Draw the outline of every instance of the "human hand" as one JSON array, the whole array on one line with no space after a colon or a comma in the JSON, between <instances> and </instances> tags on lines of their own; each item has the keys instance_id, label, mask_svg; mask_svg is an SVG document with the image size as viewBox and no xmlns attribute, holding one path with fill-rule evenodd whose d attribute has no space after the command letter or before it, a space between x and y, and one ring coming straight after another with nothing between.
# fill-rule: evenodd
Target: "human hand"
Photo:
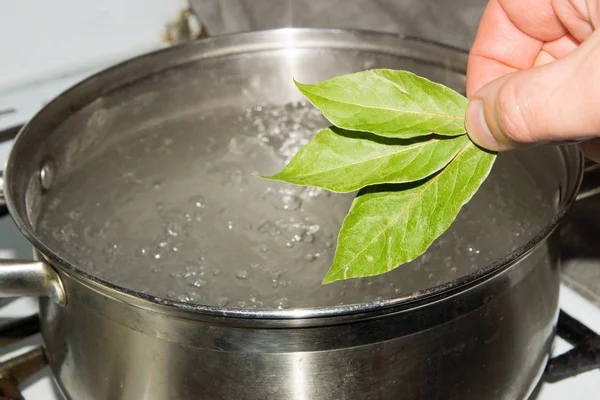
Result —
<instances>
[{"instance_id":1,"label":"human hand","mask_svg":"<svg viewBox=\"0 0 600 400\"><path fill-rule=\"evenodd\" d=\"M512 149L537 143L573 141L583 141L580 145L589 158L600 162L600 29L600 0L490 0L484 12L469 58L467 77L467 94L471 101L467 109L466 124L468 133L474 142L487 149L499 151Z\"/></svg>"}]
</instances>

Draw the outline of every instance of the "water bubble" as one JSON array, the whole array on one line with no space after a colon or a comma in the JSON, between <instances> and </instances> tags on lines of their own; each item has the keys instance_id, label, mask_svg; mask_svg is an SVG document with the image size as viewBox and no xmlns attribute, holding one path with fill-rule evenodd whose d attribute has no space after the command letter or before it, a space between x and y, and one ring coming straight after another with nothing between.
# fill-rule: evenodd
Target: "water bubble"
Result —
<instances>
[{"instance_id":1,"label":"water bubble","mask_svg":"<svg viewBox=\"0 0 600 400\"><path fill-rule=\"evenodd\" d=\"M213 275L216 276L220 275L221 271L218 269L214 269L212 272Z\"/></svg>"},{"instance_id":2,"label":"water bubble","mask_svg":"<svg viewBox=\"0 0 600 400\"><path fill-rule=\"evenodd\" d=\"M273 288L277 288L279 284L279 279L281 275L281 272L279 271L272 276L272 286Z\"/></svg>"},{"instance_id":3,"label":"water bubble","mask_svg":"<svg viewBox=\"0 0 600 400\"><path fill-rule=\"evenodd\" d=\"M254 250L258 250L259 253L264 254L268 253L269 251L269 246L263 243L264 244L260 244L254 248L256 249Z\"/></svg>"},{"instance_id":4,"label":"water bubble","mask_svg":"<svg viewBox=\"0 0 600 400\"><path fill-rule=\"evenodd\" d=\"M281 280L280 283L281 286L284 287L288 287L291 283L291 281Z\"/></svg>"},{"instance_id":5,"label":"water bubble","mask_svg":"<svg viewBox=\"0 0 600 400\"><path fill-rule=\"evenodd\" d=\"M162 218L168 223L172 225L175 231L179 231L180 227L186 224L187 221L186 214L188 214L181 209L176 207L167 210L162 214Z\"/></svg>"},{"instance_id":6,"label":"water bubble","mask_svg":"<svg viewBox=\"0 0 600 400\"><path fill-rule=\"evenodd\" d=\"M178 231L179 227L178 227L174 224L170 223L172 224L168 224L166 228L166 232L169 236L176 237L178 236Z\"/></svg>"},{"instance_id":7,"label":"water bubble","mask_svg":"<svg viewBox=\"0 0 600 400\"><path fill-rule=\"evenodd\" d=\"M324 189L313 187L308 187L304 190L303 194L310 198L314 198L319 196L323 194L325 191Z\"/></svg>"},{"instance_id":8,"label":"water bubble","mask_svg":"<svg viewBox=\"0 0 600 400\"><path fill-rule=\"evenodd\" d=\"M183 214L184 220L188 223L189 223L193 222L195 218L194 217L191 213L187 213L187 212Z\"/></svg>"},{"instance_id":9,"label":"water bubble","mask_svg":"<svg viewBox=\"0 0 600 400\"><path fill-rule=\"evenodd\" d=\"M292 191L288 189L281 189L278 193L274 193L271 201L274 207L281 210L290 211L294 211L299 209L302 205L302 199L298 196Z\"/></svg>"},{"instance_id":10,"label":"water bubble","mask_svg":"<svg viewBox=\"0 0 600 400\"><path fill-rule=\"evenodd\" d=\"M254 307L260 307L264 304L263 303L262 301L258 299L257 294L253 293L251 293L250 301Z\"/></svg>"},{"instance_id":11,"label":"water bubble","mask_svg":"<svg viewBox=\"0 0 600 400\"><path fill-rule=\"evenodd\" d=\"M68 212L66 214L69 219L77 221L78 220L83 216L83 213L79 210L75 209Z\"/></svg>"},{"instance_id":12,"label":"water bubble","mask_svg":"<svg viewBox=\"0 0 600 400\"><path fill-rule=\"evenodd\" d=\"M179 271L175 271L177 272L171 272L170 271L169 276L176 279L179 279L183 277L183 273Z\"/></svg>"},{"instance_id":13,"label":"water bubble","mask_svg":"<svg viewBox=\"0 0 600 400\"><path fill-rule=\"evenodd\" d=\"M177 299L178 301L186 303L190 303L193 301L193 297L188 294L184 294L177 297Z\"/></svg>"},{"instance_id":14,"label":"water bubble","mask_svg":"<svg viewBox=\"0 0 600 400\"><path fill-rule=\"evenodd\" d=\"M268 235L272 237L273 237L277 236L281 234L281 231L279 227L275 222L268 220L259 225L258 230L260 232Z\"/></svg>"},{"instance_id":15,"label":"water bubble","mask_svg":"<svg viewBox=\"0 0 600 400\"><path fill-rule=\"evenodd\" d=\"M228 221L227 224L227 228L228 230L232 230L233 228L233 223L232 221Z\"/></svg>"},{"instance_id":16,"label":"water bubble","mask_svg":"<svg viewBox=\"0 0 600 400\"><path fill-rule=\"evenodd\" d=\"M201 288L205 286L208 283L205 280L199 279L190 284L193 286L197 288Z\"/></svg>"},{"instance_id":17,"label":"water bubble","mask_svg":"<svg viewBox=\"0 0 600 400\"><path fill-rule=\"evenodd\" d=\"M315 239L315 235L311 233L305 233L302 237L302 241L306 242L307 243L314 243Z\"/></svg>"},{"instance_id":18,"label":"water bubble","mask_svg":"<svg viewBox=\"0 0 600 400\"><path fill-rule=\"evenodd\" d=\"M184 272L183 277L186 278L186 279L195 277L198 273L199 272L192 269L189 266L186 272Z\"/></svg>"},{"instance_id":19,"label":"water bubble","mask_svg":"<svg viewBox=\"0 0 600 400\"><path fill-rule=\"evenodd\" d=\"M91 241L103 236L105 231L101 228L97 226L86 226L83 231L84 238L88 241Z\"/></svg>"},{"instance_id":20,"label":"water bubble","mask_svg":"<svg viewBox=\"0 0 600 400\"><path fill-rule=\"evenodd\" d=\"M105 248L105 253L108 254L113 254L117 251L118 247L118 245L113 243L109 243L106 249Z\"/></svg>"},{"instance_id":21,"label":"water bubble","mask_svg":"<svg viewBox=\"0 0 600 400\"><path fill-rule=\"evenodd\" d=\"M289 299L286 297L284 297L276 301L276 307L279 309L283 309L289 307Z\"/></svg>"},{"instance_id":22,"label":"water bubble","mask_svg":"<svg viewBox=\"0 0 600 400\"><path fill-rule=\"evenodd\" d=\"M294 241L287 241L285 245L286 245L287 248L293 248L294 246Z\"/></svg>"},{"instance_id":23,"label":"water bubble","mask_svg":"<svg viewBox=\"0 0 600 400\"><path fill-rule=\"evenodd\" d=\"M223 307L227 306L229 304L230 300L229 298L225 297L220 297L222 298L218 298L217 301L218 306Z\"/></svg>"},{"instance_id":24,"label":"water bubble","mask_svg":"<svg viewBox=\"0 0 600 400\"><path fill-rule=\"evenodd\" d=\"M305 260L309 262L312 262L316 260L317 258L315 254L309 253L305 256Z\"/></svg>"},{"instance_id":25,"label":"water bubble","mask_svg":"<svg viewBox=\"0 0 600 400\"><path fill-rule=\"evenodd\" d=\"M477 249L471 246L469 246L468 249L469 253L472 254L480 254L480 250Z\"/></svg>"},{"instance_id":26,"label":"water bubble","mask_svg":"<svg viewBox=\"0 0 600 400\"><path fill-rule=\"evenodd\" d=\"M297 196L295 195L284 195L281 199L283 205L282 209L289 211L294 211L300 208L302 204L302 200Z\"/></svg>"},{"instance_id":27,"label":"water bubble","mask_svg":"<svg viewBox=\"0 0 600 400\"><path fill-rule=\"evenodd\" d=\"M196 208L205 208L206 206L206 199L201 195L196 195L191 197L190 197L189 201L192 206Z\"/></svg>"},{"instance_id":28,"label":"water bubble","mask_svg":"<svg viewBox=\"0 0 600 400\"><path fill-rule=\"evenodd\" d=\"M160 189L164 182L163 180L155 180L154 182L153 180L152 187L155 189Z\"/></svg>"},{"instance_id":29,"label":"water bubble","mask_svg":"<svg viewBox=\"0 0 600 400\"><path fill-rule=\"evenodd\" d=\"M305 227L307 234L314 234L320 230L320 226L317 224L306 224Z\"/></svg>"},{"instance_id":30,"label":"water bubble","mask_svg":"<svg viewBox=\"0 0 600 400\"><path fill-rule=\"evenodd\" d=\"M236 278L243 280L248 278L249 275L247 271L246 270L242 270L240 271L239 271L235 274Z\"/></svg>"}]
</instances>

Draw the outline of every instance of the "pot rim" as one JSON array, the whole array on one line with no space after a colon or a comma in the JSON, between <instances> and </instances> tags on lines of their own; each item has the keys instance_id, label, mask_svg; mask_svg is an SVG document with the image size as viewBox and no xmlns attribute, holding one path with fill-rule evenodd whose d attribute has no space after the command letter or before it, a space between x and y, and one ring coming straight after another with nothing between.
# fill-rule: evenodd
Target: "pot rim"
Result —
<instances>
[{"instance_id":1,"label":"pot rim","mask_svg":"<svg viewBox=\"0 0 600 400\"><path fill-rule=\"evenodd\" d=\"M11 150L4 174L5 181L4 192L7 206L16 225L23 235L50 263L89 288L106 296L124 301L136 307L164 312L174 311L196 314L249 319L281 319L285 320L333 317L392 309L396 310L400 307L451 296L458 291L465 290L511 267L526 257L546 240L558 225L575 200L583 177L584 163L581 154L577 155L578 172L573 189L563 201L561 206L547 225L525 244L503 258L476 271L449 282L395 298L363 303L323 307L284 309L245 309L191 304L145 294L120 286L99 278L77 267L57 254L40 240L33 231L33 227L16 210L16 204L11 193L12 171L11 164L15 163L15 155ZM366 42L364 47L355 47L359 49L385 46L379 41L386 40L398 44L411 42L451 52L466 59L469 53L463 49L418 37L366 30L348 29L295 28L283 28L267 30L228 34L181 44L147 53L125 60L94 74L61 93L34 115L32 119L25 124L15 139L15 146L19 144L32 125L35 125L54 103L76 92L85 90L90 81L102 79L107 73L118 69L126 64L139 62L153 58L158 54L164 54L178 51L182 48L207 46L209 50L214 50L224 43L228 45L216 54L233 54L246 52L233 42L243 39L245 43L252 43L251 51L273 49L273 38L279 38L276 44L280 43L283 37L313 35L326 37L325 44L341 38L347 40L358 37ZM264 44L261 40L252 41L264 37L268 38ZM229 47L231 52L222 52Z\"/></svg>"}]
</instances>

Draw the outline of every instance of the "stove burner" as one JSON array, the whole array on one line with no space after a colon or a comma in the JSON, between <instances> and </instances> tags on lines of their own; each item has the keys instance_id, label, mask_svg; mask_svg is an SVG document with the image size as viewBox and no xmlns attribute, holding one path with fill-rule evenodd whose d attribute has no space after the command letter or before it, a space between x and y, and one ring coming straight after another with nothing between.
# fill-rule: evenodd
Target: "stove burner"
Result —
<instances>
[{"instance_id":1,"label":"stove burner","mask_svg":"<svg viewBox=\"0 0 600 400\"><path fill-rule=\"evenodd\" d=\"M42 347L41 346L8 360L0 364L0 400L25 400L19 389L20 384L48 364ZM28 317L11 321L0 327L0 346L5 346L20 341L40 332L40 323L37 313Z\"/></svg>"},{"instance_id":2,"label":"stove burner","mask_svg":"<svg viewBox=\"0 0 600 400\"><path fill-rule=\"evenodd\" d=\"M0 327L0 346L4 346L21 340L40 332L40 323L37 313L28 317L12 321Z\"/></svg>"},{"instance_id":3,"label":"stove burner","mask_svg":"<svg viewBox=\"0 0 600 400\"><path fill-rule=\"evenodd\" d=\"M2 142L14 139L23 126L24 125L17 125L0 131L0 142Z\"/></svg>"},{"instance_id":4,"label":"stove burner","mask_svg":"<svg viewBox=\"0 0 600 400\"><path fill-rule=\"evenodd\" d=\"M557 330L557 334L575 347L571 350L550 360L547 366L543 379L547 382L553 383L600 367L600 336L566 313L561 311L558 322Z\"/></svg>"},{"instance_id":5,"label":"stove burner","mask_svg":"<svg viewBox=\"0 0 600 400\"><path fill-rule=\"evenodd\" d=\"M30 351L0 364L0 400L25 400L19 389L19 385L38 371L47 365L47 361L42 347L38 347Z\"/></svg>"}]
</instances>

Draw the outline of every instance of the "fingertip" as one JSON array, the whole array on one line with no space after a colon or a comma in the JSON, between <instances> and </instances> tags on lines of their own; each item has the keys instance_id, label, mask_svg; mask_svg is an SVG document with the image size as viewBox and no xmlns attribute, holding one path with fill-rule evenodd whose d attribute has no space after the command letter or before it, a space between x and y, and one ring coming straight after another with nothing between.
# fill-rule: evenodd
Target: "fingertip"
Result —
<instances>
[{"instance_id":1,"label":"fingertip","mask_svg":"<svg viewBox=\"0 0 600 400\"><path fill-rule=\"evenodd\" d=\"M475 99L469 103L465 117L465 126L467 133L472 141L479 146L492 151L498 151L501 149L498 142L492 133L487 123L484 110L483 101L479 99Z\"/></svg>"}]
</instances>

